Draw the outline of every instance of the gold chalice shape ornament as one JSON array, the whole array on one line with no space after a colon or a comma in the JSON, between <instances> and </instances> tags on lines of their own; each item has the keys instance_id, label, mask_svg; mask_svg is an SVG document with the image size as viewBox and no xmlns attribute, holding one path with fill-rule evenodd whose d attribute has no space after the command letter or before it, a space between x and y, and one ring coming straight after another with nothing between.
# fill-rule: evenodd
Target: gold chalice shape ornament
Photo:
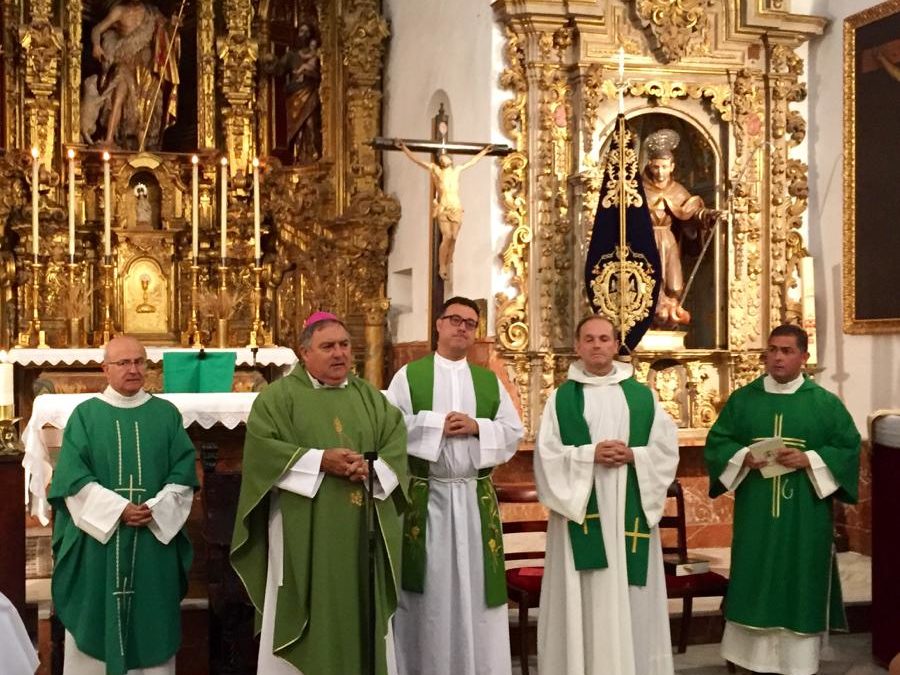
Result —
<instances>
[{"instance_id":1,"label":"gold chalice shape ornament","mask_svg":"<svg viewBox=\"0 0 900 675\"><path fill-rule=\"evenodd\" d=\"M153 305L149 304L149 288L151 279L149 275L145 273L140 276L140 281L143 294L143 301L137 306L136 311L139 313L153 313L157 310Z\"/></svg>"}]
</instances>

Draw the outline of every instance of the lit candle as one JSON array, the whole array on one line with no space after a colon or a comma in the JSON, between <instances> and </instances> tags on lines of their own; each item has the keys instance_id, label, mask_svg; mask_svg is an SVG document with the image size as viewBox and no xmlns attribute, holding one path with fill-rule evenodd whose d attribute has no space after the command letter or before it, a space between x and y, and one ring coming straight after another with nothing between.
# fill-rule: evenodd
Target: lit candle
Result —
<instances>
[{"instance_id":1,"label":"lit candle","mask_svg":"<svg viewBox=\"0 0 900 675\"><path fill-rule=\"evenodd\" d=\"M808 334L808 351L810 355L808 360L809 364L817 364L816 325L814 271L813 257L806 256L801 259L800 273L801 289L801 319L802 327Z\"/></svg>"},{"instance_id":2,"label":"lit candle","mask_svg":"<svg viewBox=\"0 0 900 675\"><path fill-rule=\"evenodd\" d=\"M39 187L40 179L39 170L40 166L39 157L39 152L37 147L32 147L31 152L32 160L32 249L35 263L38 263L39 249Z\"/></svg>"},{"instance_id":3,"label":"lit candle","mask_svg":"<svg viewBox=\"0 0 900 675\"><path fill-rule=\"evenodd\" d=\"M68 161L69 198L68 203L69 246L69 252L70 262L74 264L75 250L75 154L74 150L69 149L67 153Z\"/></svg>"},{"instance_id":4,"label":"lit candle","mask_svg":"<svg viewBox=\"0 0 900 675\"><path fill-rule=\"evenodd\" d=\"M199 248L199 159L197 155L193 155L192 158L192 222L192 250L193 264L197 264Z\"/></svg>"},{"instance_id":5,"label":"lit candle","mask_svg":"<svg viewBox=\"0 0 900 675\"><path fill-rule=\"evenodd\" d=\"M221 229L220 253L224 267L227 251L227 201L228 179L228 160L224 156L221 160L221 196L220 207Z\"/></svg>"},{"instance_id":6,"label":"lit candle","mask_svg":"<svg viewBox=\"0 0 900 675\"><path fill-rule=\"evenodd\" d=\"M107 151L103 153L104 191L104 253L107 257L111 256L111 192L110 169L110 155Z\"/></svg>"},{"instance_id":7,"label":"lit candle","mask_svg":"<svg viewBox=\"0 0 900 675\"><path fill-rule=\"evenodd\" d=\"M621 83L624 79L624 67L625 63L624 52L624 48L620 47L618 51L618 79Z\"/></svg>"},{"instance_id":8,"label":"lit candle","mask_svg":"<svg viewBox=\"0 0 900 675\"><path fill-rule=\"evenodd\" d=\"M255 157L252 162L253 170L253 197L254 219L254 247L256 264L258 267L261 259L261 233L260 224L261 216L260 212L259 175L259 160Z\"/></svg>"}]
</instances>

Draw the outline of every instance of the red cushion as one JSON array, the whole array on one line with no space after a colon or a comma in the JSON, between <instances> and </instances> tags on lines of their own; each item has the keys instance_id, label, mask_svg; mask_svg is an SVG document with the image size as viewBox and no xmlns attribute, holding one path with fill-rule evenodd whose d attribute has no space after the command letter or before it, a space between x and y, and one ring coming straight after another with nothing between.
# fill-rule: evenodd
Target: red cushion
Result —
<instances>
[{"instance_id":1,"label":"red cushion","mask_svg":"<svg viewBox=\"0 0 900 675\"><path fill-rule=\"evenodd\" d=\"M688 595L699 596L716 596L724 594L728 583L727 578L720 574L712 572L700 574L677 576L669 574L665 574L668 597L683 597Z\"/></svg>"},{"instance_id":2,"label":"red cushion","mask_svg":"<svg viewBox=\"0 0 900 675\"><path fill-rule=\"evenodd\" d=\"M524 592L534 596L538 596L540 592L544 567L521 567L507 570L506 573L507 583L510 588Z\"/></svg>"}]
</instances>

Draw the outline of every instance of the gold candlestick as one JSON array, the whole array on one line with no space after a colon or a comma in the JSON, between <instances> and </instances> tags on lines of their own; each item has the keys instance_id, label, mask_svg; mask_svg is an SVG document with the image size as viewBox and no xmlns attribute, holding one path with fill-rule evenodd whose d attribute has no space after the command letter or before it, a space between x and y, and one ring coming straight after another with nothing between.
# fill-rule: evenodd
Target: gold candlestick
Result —
<instances>
[{"instance_id":1,"label":"gold candlestick","mask_svg":"<svg viewBox=\"0 0 900 675\"><path fill-rule=\"evenodd\" d=\"M114 268L113 257L110 255L105 255L101 264L102 274L103 324L99 335L100 339L100 346L105 346L115 334L115 330L112 318L112 295Z\"/></svg>"},{"instance_id":2,"label":"gold candlestick","mask_svg":"<svg viewBox=\"0 0 900 675\"><path fill-rule=\"evenodd\" d=\"M73 316L67 319L67 347L72 348L77 348L82 347L83 318L80 316ZM67 265L68 273L69 302L75 301L76 295L75 290L77 277L82 277L81 281L83 284L83 278L81 274L81 264L74 262L74 256ZM72 307L76 312L81 309L77 307Z\"/></svg>"},{"instance_id":3,"label":"gold candlestick","mask_svg":"<svg viewBox=\"0 0 900 675\"><path fill-rule=\"evenodd\" d=\"M226 258L222 257L219 269L219 286L218 290L219 296L219 311L224 312L226 308L227 280L228 268ZM228 346L229 319L220 314L217 323L217 333L216 340L218 348L224 348Z\"/></svg>"},{"instance_id":4,"label":"gold candlestick","mask_svg":"<svg viewBox=\"0 0 900 675\"><path fill-rule=\"evenodd\" d=\"M249 336L248 348L253 349L268 345L269 340L262 321L261 316L262 290L261 277L263 269L259 264L253 264L251 267L254 277L253 296L253 319Z\"/></svg>"},{"instance_id":5,"label":"gold candlestick","mask_svg":"<svg viewBox=\"0 0 900 675\"><path fill-rule=\"evenodd\" d=\"M197 305L199 289L199 274L200 268L196 263L196 258L194 258L194 264L191 265L191 310L189 322L186 334L186 343L194 348L203 349L202 334L198 325Z\"/></svg>"},{"instance_id":6,"label":"gold candlestick","mask_svg":"<svg viewBox=\"0 0 900 675\"><path fill-rule=\"evenodd\" d=\"M32 315L25 332L19 334L17 347L36 347L42 349L49 348L45 339L45 334L41 327L40 310L41 288L44 266L36 254L34 260L29 263L31 270L31 281Z\"/></svg>"}]
</instances>

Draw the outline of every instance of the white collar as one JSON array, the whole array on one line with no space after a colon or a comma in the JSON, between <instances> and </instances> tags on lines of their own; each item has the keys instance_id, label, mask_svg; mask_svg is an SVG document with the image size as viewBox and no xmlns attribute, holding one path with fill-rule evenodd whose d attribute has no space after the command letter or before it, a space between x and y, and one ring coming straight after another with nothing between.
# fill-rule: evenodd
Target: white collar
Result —
<instances>
[{"instance_id":1,"label":"white collar","mask_svg":"<svg viewBox=\"0 0 900 675\"><path fill-rule=\"evenodd\" d=\"M570 364L568 371L567 378L586 385L614 385L632 376L633 372L633 367L631 364L613 360L612 363L613 369L608 373L604 375L595 375L585 370L583 361L580 359Z\"/></svg>"},{"instance_id":2,"label":"white collar","mask_svg":"<svg viewBox=\"0 0 900 675\"><path fill-rule=\"evenodd\" d=\"M320 381L309 373L307 369L307 374L314 389L341 389L345 388L348 384L348 378L345 378L341 383L334 385L327 384Z\"/></svg>"},{"instance_id":3,"label":"white collar","mask_svg":"<svg viewBox=\"0 0 900 675\"><path fill-rule=\"evenodd\" d=\"M140 406L147 402L151 397L147 392L141 389L132 396L126 396L114 390L111 386L107 386L105 390L98 396L114 407L123 408L135 408Z\"/></svg>"},{"instance_id":4,"label":"white collar","mask_svg":"<svg viewBox=\"0 0 900 675\"><path fill-rule=\"evenodd\" d=\"M801 372L795 379L789 382L783 383L778 382L767 373L764 377L764 388L767 393L778 394L792 394L798 390L804 381L804 377Z\"/></svg>"},{"instance_id":5,"label":"white collar","mask_svg":"<svg viewBox=\"0 0 900 675\"><path fill-rule=\"evenodd\" d=\"M468 365L467 359L465 357L458 360L452 360L442 356L435 351L434 356L435 364L450 370L458 370L462 369Z\"/></svg>"}]
</instances>

